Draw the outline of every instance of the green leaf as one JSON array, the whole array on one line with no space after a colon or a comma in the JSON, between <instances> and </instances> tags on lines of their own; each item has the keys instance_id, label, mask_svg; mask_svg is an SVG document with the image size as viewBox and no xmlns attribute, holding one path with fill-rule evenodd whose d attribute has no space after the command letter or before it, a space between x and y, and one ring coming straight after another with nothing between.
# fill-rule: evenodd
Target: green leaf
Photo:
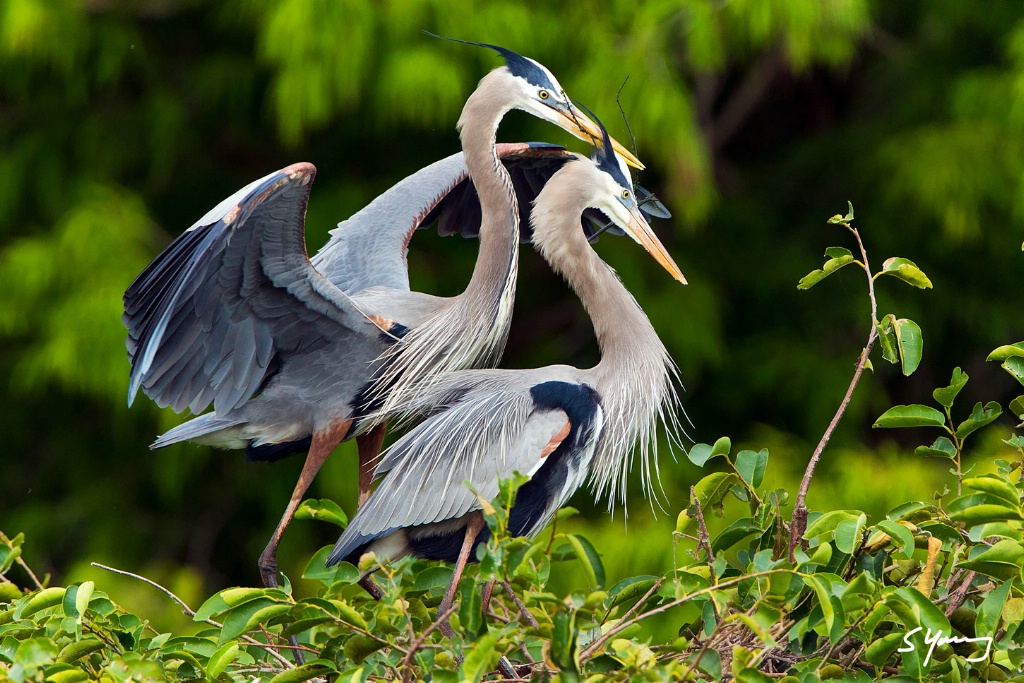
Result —
<instances>
[{"instance_id":1,"label":"green leaf","mask_svg":"<svg viewBox=\"0 0 1024 683\"><path fill-rule=\"evenodd\" d=\"M360 634L356 634L348 639L345 643L344 648L344 653L345 657L357 665L362 663L366 658L375 652L386 646L386 642L381 642L371 637Z\"/></svg>"},{"instance_id":2,"label":"green leaf","mask_svg":"<svg viewBox=\"0 0 1024 683\"><path fill-rule=\"evenodd\" d=\"M876 324L883 359L892 364L899 362L898 345L895 329L895 316L891 314L887 314L880 322Z\"/></svg>"},{"instance_id":3,"label":"green leaf","mask_svg":"<svg viewBox=\"0 0 1024 683\"><path fill-rule=\"evenodd\" d=\"M358 569L349 562L340 562L332 567L326 567L326 560L334 546L324 546L318 550L308 562L302 574L303 579L318 580L328 585L338 582L351 584L357 582L361 575Z\"/></svg>"},{"instance_id":4,"label":"green leaf","mask_svg":"<svg viewBox=\"0 0 1024 683\"><path fill-rule=\"evenodd\" d=\"M830 224L836 224L849 223L854 220L854 211L851 202L848 201L848 212L846 216L842 216L839 214L834 215L826 221Z\"/></svg>"},{"instance_id":5,"label":"green leaf","mask_svg":"<svg viewBox=\"0 0 1024 683\"><path fill-rule=\"evenodd\" d=\"M767 449L763 449L757 452L750 450L742 450L736 455L735 467L745 482L753 488L757 488L761 485L766 469L769 453Z\"/></svg>"},{"instance_id":6,"label":"green leaf","mask_svg":"<svg viewBox=\"0 0 1024 683\"><path fill-rule=\"evenodd\" d=\"M83 640L74 641L66 645L60 652L57 658L58 661L68 663L76 661L83 657L106 647L106 644L99 640L94 638L88 638Z\"/></svg>"},{"instance_id":7,"label":"green leaf","mask_svg":"<svg viewBox=\"0 0 1024 683\"><path fill-rule=\"evenodd\" d=\"M802 278L798 284L798 289L803 290L809 289L824 279L843 267L855 262L853 255L847 250L841 248L833 247L826 250L826 255L830 256L830 252L837 254L826 261L822 269L815 270Z\"/></svg>"},{"instance_id":8,"label":"green leaf","mask_svg":"<svg viewBox=\"0 0 1024 683\"><path fill-rule=\"evenodd\" d=\"M969 379L968 373L963 372L959 366L953 370L949 386L933 390L933 397L937 403L947 408L952 408L955 398L967 383Z\"/></svg>"},{"instance_id":9,"label":"green leaf","mask_svg":"<svg viewBox=\"0 0 1024 683\"><path fill-rule=\"evenodd\" d=\"M551 641L551 659L562 671L563 677L568 673L572 679L577 677L578 667L576 659L576 644L577 636L575 622L575 614L569 614L560 610L554 614Z\"/></svg>"},{"instance_id":10,"label":"green leaf","mask_svg":"<svg viewBox=\"0 0 1024 683\"><path fill-rule=\"evenodd\" d=\"M1004 369L1023 385L1024 385L1024 358L1018 357L1011 357L1004 362L1001 367Z\"/></svg>"},{"instance_id":11,"label":"green leaf","mask_svg":"<svg viewBox=\"0 0 1024 683\"><path fill-rule=\"evenodd\" d=\"M870 643L865 652L865 659L876 667L882 667L901 645L904 638L904 632L898 633L891 633Z\"/></svg>"},{"instance_id":12,"label":"green leaf","mask_svg":"<svg viewBox=\"0 0 1024 683\"><path fill-rule=\"evenodd\" d=\"M443 592L449 584L453 575L453 571L452 567L438 566L429 567L417 573L412 590L416 592L422 591L424 592L440 588Z\"/></svg>"},{"instance_id":13,"label":"green leaf","mask_svg":"<svg viewBox=\"0 0 1024 683\"><path fill-rule=\"evenodd\" d=\"M721 532L714 537L711 542L712 552L718 552L732 547L743 539L755 533L762 531L749 517L742 518L734 522Z\"/></svg>"},{"instance_id":14,"label":"green leaf","mask_svg":"<svg viewBox=\"0 0 1024 683\"><path fill-rule=\"evenodd\" d=\"M1002 413L1002 409L1000 405L994 401L986 404L983 409L981 402L976 403L972 412L969 418L956 427L956 435L961 441L975 431L989 424L999 417Z\"/></svg>"},{"instance_id":15,"label":"green leaf","mask_svg":"<svg viewBox=\"0 0 1024 683\"><path fill-rule=\"evenodd\" d=\"M913 587L901 587L896 590L894 595L905 602L911 609L920 624L934 633L950 634L951 629L949 622L943 611L936 606L932 600Z\"/></svg>"},{"instance_id":16,"label":"green leaf","mask_svg":"<svg viewBox=\"0 0 1024 683\"><path fill-rule=\"evenodd\" d=\"M810 522L804 534L805 539L810 540L816 537L834 532L837 527L841 522L849 520L854 521L858 520L863 513L859 511L833 510L820 515Z\"/></svg>"},{"instance_id":17,"label":"green leaf","mask_svg":"<svg viewBox=\"0 0 1024 683\"><path fill-rule=\"evenodd\" d=\"M334 667L330 665L324 660L321 659L282 671L270 679L270 683L302 683L317 677L325 677L325 674L335 671Z\"/></svg>"},{"instance_id":18,"label":"green leaf","mask_svg":"<svg viewBox=\"0 0 1024 683\"><path fill-rule=\"evenodd\" d=\"M1019 510L1010 508L1003 504L989 504L975 505L950 513L950 520L965 522L969 527L989 523L1023 519Z\"/></svg>"},{"instance_id":19,"label":"green leaf","mask_svg":"<svg viewBox=\"0 0 1024 683\"><path fill-rule=\"evenodd\" d=\"M1005 603L1009 595L1013 580L1005 580L999 588L990 591L978 607L975 623L975 630L977 634L982 635L994 634Z\"/></svg>"},{"instance_id":20,"label":"green leaf","mask_svg":"<svg viewBox=\"0 0 1024 683\"><path fill-rule=\"evenodd\" d=\"M461 596L458 612L462 628L471 639L487 631L484 619L482 595L473 581L463 581L460 588Z\"/></svg>"},{"instance_id":21,"label":"green leaf","mask_svg":"<svg viewBox=\"0 0 1024 683\"><path fill-rule=\"evenodd\" d=\"M896 257L892 257L885 261L879 274L890 275L910 284L915 287L923 289L928 289L932 288L932 284L930 280L920 268L914 263L908 259Z\"/></svg>"},{"instance_id":22,"label":"green leaf","mask_svg":"<svg viewBox=\"0 0 1024 683\"><path fill-rule=\"evenodd\" d=\"M66 589L62 587L50 587L25 597L18 601L19 605L15 610L13 617L16 620L28 617L39 611L62 603Z\"/></svg>"},{"instance_id":23,"label":"green leaf","mask_svg":"<svg viewBox=\"0 0 1024 683\"><path fill-rule=\"evenodd\" d=\"M294 519L311 519L323 521L334 524L344 529L348 523L348 518L346 514L338 504L328 499L307 499L300 504L294 515Z\"/></svg>"},{"instance_id":24,"label":"green leaf","mask_svg":"<svg viewBox=\"0 0 1024 683\"><path fill-rule=\"evenodd\" d=\"M993 474L986 474L978 477L972 477L963 480L963 486L978 491L985 492L1004 500L1011 505L1019 508L1020 499L1018 491L1015 486Z\"/></svg>"},{"instance_id":25,"label":"green leaf","mask_svg":"<svg viewBox=\"0 0 1024 683\"><path fill-rule=\"evenodd\" d=\"M920 446L915 449L914 453L919 456L955 459L956 455L956 449L953 443L946 437L942 436L937 438L931 446Z\"/></svg>"},{"instance_id":26,"label":"green leaf","mask_svg":"<svg viewBox=\"0 0 1024 683\"><path fill-rule=\"evenodd\" d=\"M812 574L808 575L800 575L804 582L814 591L824 619L827 629L831 632L833 626L835 621L835 612L831 600L831 595L822 580Z\"/></svg>"},{"instance_id":27,"label":"green leaf","mask_svg":"<svg viewBox=\"0 0 1024 683\"><path fill-rule=\"evenodd\" d=\"M874 423L873 427L880 428L918 427L920 426L941 427L945 425L945 418L942 413L933 408L918 404L898 405L887 410Z\"/></svg>"},{"instance_id":28,"label":"green leaf","mask_svg":"<svg viewBox=\"0 0 1024 683\"><path fill-rule=\"evenodd\" d=\"M22 551L22 547L11 547L4 545L0 545L0 574L3 574L8 571L13 564L20 556Z\"/></svg>"},{"instance_id":29,"label":"green leaf","mask_svg":"<svg viewBox=\"0 0 1024 683\"><path fill-rule=\"evenodd\" d=\"M991 352L986 359L988 361L1004 361L1012 357L1020 357L1024 358L1024 341L1008 345L1000 346Z\"/></svg>"},{"instance_id":30,"label":"green leaf","mask_svg":"<svg viewBox=\"0 0 1024 683\"><path fill-rule=\"evenodd\" d=\"M497 648L497 639L495 635L488 633L476 641L468 651L462 667L462 673L461 680L479 683L485 675L494 669L501 655Z\"/></svg>"},{"instance_id":31,"label":"green leaf","mask_svg":"<svg viewBox=\"0 0 1024 683\"><path fill-rule=\"evenodd\" d=\"M212 679L218 678L224 671L229 664L235 660L239 652L239 646L237 642L232 641L224 644L211 656L206 667L207 674Z\"/></svg>"},{"instance_id":32,"label":"green leaf","mask_svg":"<svg viewBox=\"0 0 1024 683\"><path fill-rule=\"evenodd\" d=\"M592 588L603 588L605 584L605 570L599 554L589 540L582 536L575 534L567 534L565 537L572 546L578 558L583 565Z\"/></svg>"},{"instance_id":33,"label":"green leaf","mask_svg":"<svg viewBox=\"0 0 1024 683\"><path fill-rule=\"evenodd\" d=\"M230 610L224 617L218 645L222 645L228 641L235 638L260 624L265 623L274 617L289 612L290 606L285 604L280 604L267 597L261 597L246 602Z\"/></svg>"},{"instance_id":34,"label":"green leaf","mask_svg":"<svg viewBox=\"0 0 1024 683\"><path fill-rule=\"evenodd\" d=\"M637 576L624 579L615 584L608 592L609 609L619 604L635 601L648 592L659 578L657 576Z\"/></svg>"},{"instance_id":35,"label":"green leaf","mask_svg":"<svg viewBox=\"0 0 1024 683\"><path fill-rule=\"evenodd\" d=\"M892 540L894 545L900 549L902 555L907 559L911 558L915 549L913 535L908 528L896 522L889 520L883 520L874 526L887 534Z\"/></svg>"},{"instance_id":36,"label":"green leaf","mask_svg":"<svg viewBox=\"0 0 1024 683\"><path fill-rule=\"evenodd\" d=\"M837 549L844 553L852 555L862 542L863 530L867 522L867 518L865 514L861 514L856 520L851 520L847 519L840 522L835 529L835 542Z\"/></svg>"},{"instance_id":37,"label":"green leaf","mask_svg":"<svg viewBox=\"0 0 1024 683\"><path fill-rule=\"evenodd\" d=\"M1008 407L1012 414L1019 418L1024 419L1024 394L1011 400Z\"/></svg>"},{"instance_id":38,"label":"green leaf","mask_svg":"<svg viewBox=\"0 0 1024 683\"><path fill-rule=\"evenodd\" d=\"M730 441L728 437L722 437L716 441L713 447L703 443L694 444L687 453L688 459L699 467L703 467L711 458L722 456L727 456L729 452L731 445Z\"/></svg>"},{"instance_id":39,"label":"green leaf","mask_svg":"<svg viewBox=\"0 0 1024 683\"><path fill-rule=\"evenodd\" d=\"M894 324L894 328L901 360L902 373L906 376L911 375L919 366L923 352L923 339L921 329L914 321L906 319L897 319Z\"/></svg>"},{"instance_id":40,"label":"green leaf","mask_svg":"<svg viewBox=\"0 0 1024 683\"><path fill-rule=\"evenodd\" d=\"M708 475L693 486L699 501L703 509L719 504L731 487L739 482L739 478L734 473L719 472Z\"/></svg>"},{"instance_id":41,"label":"green leaf","mask_svg":"<svg viewBox=\"0 0 1024 683\"><path fill-rule=\"evenodd\" d=\"M985 574L1003 580L1008 580L1019 576L1024 562L1024 546L1019 541L1004 539L974 556L968 561L959 563L959 567Z\"/></svg>"}]
</instances>

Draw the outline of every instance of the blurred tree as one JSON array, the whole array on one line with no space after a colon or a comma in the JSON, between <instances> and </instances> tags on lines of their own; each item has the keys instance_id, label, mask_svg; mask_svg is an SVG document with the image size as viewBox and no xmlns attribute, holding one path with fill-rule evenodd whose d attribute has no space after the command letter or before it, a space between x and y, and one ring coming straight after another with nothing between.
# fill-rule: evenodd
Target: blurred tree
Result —
<instances>
[{"instance_id":1,"label":"blurred tree","mask_svg":"<svg viewBox=\"0 0 1024 683\"><path fill-rule=\"evenodd\" d=\"M845 388L866 322L862 299L842 289L862 286L845 274L807 294L794 287L835 238L822 221L853 199L870 248L915 259L934 278L934 292L883 292L885 310L904 311L925 329L925 361L911 384L886 367L863 384L835 443L844 463L828 488L830 457L812 495L846 495L846 473L874 437L865 428L882 408L938 385L958 363L971 373L977 398L1005 398L1012 387L997 369L981 363L988 349L1024 337L1018 287L1024 215L1024 9L1016 2L871 3L866 0L579 2L472 3L431 0L228 0L90 1L0 0L0 378L0 427L5 436L0 521L7 531L28 530L40 565L64 572L84 557L146 570L187 564L212 586L255 581L254 559L291 487L299 463L246 467L239 457L188 446L151 456L145 445L180 417L159 413L143 398L129 413L119 294L161 247L223 197L254 178L297 160L310 160L320 169L309 212L311 250L323 243L328 229L403 176L459 148L454 125L464 97L496 59L489 53L425 37L420 30L506 45L544 62L622 138L626 127L616 121L615 93L628 74L621 101L649 171L640 180L660 193L678 218L659 228L693 284L682 290L609 237L598 246L651 316L682 368L694 438L765 444L798 472ZM507 367L593 360L592 334L578 304L532 254L526 255ZM477 246L422 234L413 242L412 277L418 288L443 293L461 289ZM351 458L339 455L320 476L315 494L352 500ZM331 532L299 524L282 551L282 567L297 567ZM569 142L564 135L522 116L505 123L500 138ZM661 469L673 504L695 472L688 465ZM899 479L898 458L888 446L872 462L890 481ZM857 491L857 508L885 510L884 491ZM625 557L608 560L612 574L641 571ZM644 533L643 519L630 523L630 534Z\"/></svg>"}]
</instances>

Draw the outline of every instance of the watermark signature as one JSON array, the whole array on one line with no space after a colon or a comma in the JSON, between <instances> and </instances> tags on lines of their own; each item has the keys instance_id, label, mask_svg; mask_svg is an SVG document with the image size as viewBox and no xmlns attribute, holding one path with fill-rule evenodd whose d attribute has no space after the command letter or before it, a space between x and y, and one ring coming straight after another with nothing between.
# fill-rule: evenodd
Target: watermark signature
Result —
<instances>
[{"instance_id":1,"label":"watermark signature","mask_svg":"<svg viewBox=\"0 0 1024 683\"><path fill-rule=\"evenodd\" d=\"M934 632L929 628L924 635L924 644L929 647L922 665L927 666L936 647L951 644L978 643L985 642L986 646L982 654L967 658L966 662L979 662L988 658L991 653L993 642L993 636L972 637L945 635L941 630ZM917 648L916 643L911 640L911 636L923 630L923 627L918 627L905 634L903 639L904 645L897 650L901 653L914 652Z\"/></svg>"}]
</instances>

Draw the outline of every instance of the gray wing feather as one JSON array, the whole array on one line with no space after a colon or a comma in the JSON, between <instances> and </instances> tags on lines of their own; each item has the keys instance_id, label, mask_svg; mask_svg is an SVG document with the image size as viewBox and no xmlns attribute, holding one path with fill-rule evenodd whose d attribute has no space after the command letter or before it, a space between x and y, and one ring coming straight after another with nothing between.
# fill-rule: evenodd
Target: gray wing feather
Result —
<instances>
[{"instance_id":1,"label":"gray wing feather","mask_svg":"<svg viewBox=\"0 0 1024 683\"><path fill-rule=\"evenodd\" d=\"M373 287L381 287L408 291L407 247L415 230L437 222L441 235L460 234L465 237L477 237L481 215L479 201L460 152L427 166L399 182L330 232L332 239L312 258L313 266L340 289L351 295ZM538 192L554 172L572 156L563 147L544 143L502 143L497 146L497 153L511 173L522 215L520 223L524 242L530 242L528 212Z\"/></svg>"},{"instance_id":2,"label":"gray wing feather","mask_svg":"<svg viewBox=\"0 0 1024 683\"><path fill-rule=\"evenodd\" d=\"M315 170L311 164L297 164L257 180L222 202L171 244L132 284L125 293L123 320L129 332L127 347L132 365L129 402L141 386L158 405L201 412L212 402L220 414L243 404L257 392L272 368L274 354L321 348L355 334L366 334L371 325L345 295L313 269L306 255L304 236L305 207Z\"/></svg>"},{"instance_id":3,"label":"gray wing feather","mask_svg":"<svg viewBox=\"0 0 1024 683\"><path fill-rule=\"evenodd\" d=\"M478 499L464 484L467 479L486 500L497 495L499 481L517 471L530 476L542 463L542 449L565 425L568 418L563 410L537 410L528 390L503 389L492 386L484 386L462 395L454 404L424 420L391 447L378 467L378 473L387 473L377 490L352 521L337 545L344 546L350 538L372 536L391 529L431 523L459 517L480 507Z\"/></svg>"},{"instance_id":4,"label":"gray wing feather","mask_svg":"<svg viewBox=\"0 0 1024 683\"><path fill-rule=\"evenodd\" d=\"M330 232L332 238L312 259L313 266L342 291L352 294L371 287L379 286L409 291L406 254L409 238L437 203L458 183L465 179L467 172L461 152L431 164L399 182Z\"/></svg>"}]
</instances>

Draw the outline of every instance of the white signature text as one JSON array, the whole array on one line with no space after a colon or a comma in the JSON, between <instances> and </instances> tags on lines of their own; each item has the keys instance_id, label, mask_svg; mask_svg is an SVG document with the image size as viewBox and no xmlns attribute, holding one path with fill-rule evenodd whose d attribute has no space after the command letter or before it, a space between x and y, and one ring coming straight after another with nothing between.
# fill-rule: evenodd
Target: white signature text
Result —
<instances>
[{"instance_id":1,"label":"white signature text","mask_svg":"<svg viewBox=\"0 0 1024 683\"><path fill-rule=\"evenodd\" d=\"M936 647L950 644L977 643L986 642L984 653L965 659L969 662L978 662L987 659L990 655L993 643L993 636L972 637L944 635L941 631L934 632L929 628L926 632L924 638L924 644L928 646L928 651L922 665L927 666ZM917 647L910 637L923 630L923 627L918 627L905 634L903 640L904 646L899 648L897 652L904 653L916 651Z\"/></svg>"}]
</instances>

